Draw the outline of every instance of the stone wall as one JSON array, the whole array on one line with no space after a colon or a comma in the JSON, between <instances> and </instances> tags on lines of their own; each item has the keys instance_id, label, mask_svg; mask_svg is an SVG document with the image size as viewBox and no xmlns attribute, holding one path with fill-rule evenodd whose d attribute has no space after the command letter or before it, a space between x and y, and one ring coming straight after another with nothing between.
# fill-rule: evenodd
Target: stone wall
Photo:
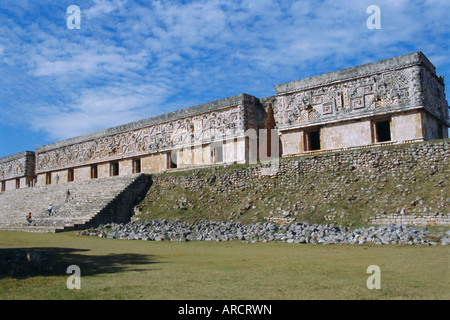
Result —
<instances>
[{"instance_id":1,"label":"stone wall","mask_svg":"<svg viewBox=\"0 0 450 320\"><path fill-rule=\"evenodd\" d=\"M387 146L383 146L280 159L279 165L271 168L269 164L246 165L227 167L218 166L214 168L198 169L182 172L159 174L152 175L153 185L162 188L160 196L164 197L176 185L200 196L206 192L213 195L211 199L202 199L198 202L199 206L205 206L205 210L225 210L241 200L243 209L239 214L251 211L261 215L268 221L284 220L294 218L298 221L313 216L321 222L329 221L340 222L355 214L361 215L361 222L382 223L400 222L406 224L424 223L446 225L449 218L450 198L448 194L450 177L450 139ZM208 202L219 202L216 209L209 207ZM271 193L276 202L263 196Z\"/></svg>"},{"instance_id":2,"label":"stone wall","mask_svg":"<svg viewBox=\"0 0 450 320\"><path fill-rule=\"evenodd\" d=\"M33 184L34 175L35 159L35 153L28 151L23 152L6 157L0 159L0 177L1 187L0 192L8 190L26 188Z\"/></svg>"},{"instance_id":3,"label":"stone wall","mask_svg":"<svg viewBox=\"0 0 450 320\"><path fill-rule=\"evenodd\" d=\"M378 215L370 219L368 223L380 225L397 224L411 225L418 226L435 225L446 226L450 226L450 214L442 215L444 214L428 215L422 215L418 216L394 214L384 215L386 216Z\"/></svg>"},{"instance_id":4,"label":"stone wall","mask_svg":"<svg viewBox=\"0 0 450 320\"><path fill-rule=\"evenodd\" d=\"M283 155L294 155L310 150L306 142L293 135L296 131L302 138L310 132L320 132L320 149L328 150L367 145L378 142L374 123L381 120L390 122L390 140L399 143L416 139L426 140L447 138L447 129L449 125L449 116L442 77L437 76L435 68L421 52L419 52L295 81L275 86L276 96L271 99L267 98L262 100L263 105L270 103L273 107L275 120L283 142Z\"/></svg>"},{"instance_id":5,"label":"stone wall","mask_svg":"<svg viewBox=\"0 0 450 320\"><path fill-rule=\"evenodd\" d=\"M0 159L0 180L6 180L28 176L34 176L34 168L35 162L34 157L35 153L30 151L23 152L6 157Z\"/></svg>"},{"instance_id":6,"label":"stone wall","mask_svg":"<svg viewBox=\"0 0 450 320\"><path fill-rule=\"evenodd\" d=\"M255 124L255 112L253 108L257 99L251 96L244 94L212 102L121 126L66 140L36 148L36 174L104 162L116 161L166 152L171 152L199 142L206 144L234 137L242 137L247 129ZM123 168L123 170L130 170L130 168Z\"/></svg>"}]
</instances>

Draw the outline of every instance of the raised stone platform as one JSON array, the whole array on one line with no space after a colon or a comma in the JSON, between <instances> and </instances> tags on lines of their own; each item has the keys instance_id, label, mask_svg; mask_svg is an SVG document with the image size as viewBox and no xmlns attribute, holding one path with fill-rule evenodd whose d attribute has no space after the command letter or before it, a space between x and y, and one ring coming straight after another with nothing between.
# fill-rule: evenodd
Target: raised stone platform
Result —
<instances>
[{"instance_id":1,"label":"raised stone platform","mask_svg":"<svg viewBox=\"0 0 450 320\"><path fill-rule=\"evenodd\" d=\"M67 183L62 183L55 185L6 191L0 194L0 230L24 231L33 232L57 232L88 228L104 223L117 222L126 222L130 219L135 201L147 191L150 185L150 177L143 174L120 177L115 177ZM26 220L26 215L31 211L33 220L30 225ZM51 203L53 208L53 214L49 215L47 209Z\"/></svg>"}]
</instances>

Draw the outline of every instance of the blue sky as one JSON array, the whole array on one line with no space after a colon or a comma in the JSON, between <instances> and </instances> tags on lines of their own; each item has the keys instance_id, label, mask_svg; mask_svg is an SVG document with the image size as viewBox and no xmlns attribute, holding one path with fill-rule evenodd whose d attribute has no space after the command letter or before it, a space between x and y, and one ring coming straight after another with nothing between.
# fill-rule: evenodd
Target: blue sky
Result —
<instances>
[{"instance_id":1,"label":"blue sky","mask_svg":"<svg viewBox=\"0 0 450 320\"><path fill-rule=\"evenodd\" d=\"M347 0L298 1L254 0L228 1L222 0L187 1L108 0L0 0L0 157L35 148L46 144L187 107L243 93L262 98L274 95L274 85L421 50L437 68L438 74L450 80L450 0L409 1ZM81 10L81 29L67 29L67 7L77 5ZM368 30L366 22L370 15L366 11L371 4L381 8L381 29ZM445 95L450 95L448 87Z\"/></svg>"}]
</instances>

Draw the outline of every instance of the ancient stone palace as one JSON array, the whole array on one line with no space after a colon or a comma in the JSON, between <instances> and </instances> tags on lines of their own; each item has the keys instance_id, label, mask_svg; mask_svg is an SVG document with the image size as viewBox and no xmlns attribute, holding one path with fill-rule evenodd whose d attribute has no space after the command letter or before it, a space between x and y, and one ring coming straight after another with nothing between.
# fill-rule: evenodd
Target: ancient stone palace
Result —
<instances>
[{"instance_id":1,"label":"ancient stone palace","mask_svg":"<svg viewBox=\"0 0 450 320\"><path fill-rule=\"evenodd\" d=\"M420 52L410 54L295 81L275 86L275 96L259 99L251 95L243 94L199 105L39 147L33 152L27 151L0 159L0 179L1 191L116 176L123 176L139 173L159 172L173 169L218 164L247 163L273 157L280 157L371 146L447 138L450 125L448 107L444 91L444 79L436 74L435 66Z\"/></svg>"}]
</instances>

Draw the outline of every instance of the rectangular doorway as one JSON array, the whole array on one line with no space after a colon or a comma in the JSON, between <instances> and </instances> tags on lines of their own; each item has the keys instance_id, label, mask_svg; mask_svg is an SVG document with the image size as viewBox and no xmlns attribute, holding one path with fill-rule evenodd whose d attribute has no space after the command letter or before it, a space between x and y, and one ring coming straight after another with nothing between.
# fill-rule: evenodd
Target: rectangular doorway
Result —
<instances>
[{"instance_id":1,"label":"rectangular doorway","mask_svg":"<svg viewBox=\"0 0 450 320\"><path fill-rule=\"evenodd\" d=\"M110 176L119 176L119 162L112 162L110 166Z\"/></svg>"},{"instance_id":2,"label":"rectangular doorway","mask_svg":"<svg viewBox=\"0 0 450 320\"><path fill-rule=\"evenodd\" d=\"M46 185L50 185L52 183L52 179L51 175L52 177L51 173L46 173L45 175L45 179Z\"/></svg>"},{"instance_id":3,"label":"rectangular doorway","mask_svg":"<svg viewBox=\"0 0 450 320\"><path fill-rule=\"evenodd\" d=\"M375 138L375 142L386 142L391 141L391 135L390 120L384 120L382 121L378 121L374 123Z\"/></svg>"},{"instance_id":4,"label":"rectangular doorway","mask_svg":"<svg viewBox=\"0 0 450 320\"><path fill-rule=\"evenodd\" d=\"M91 165L91 179L97 179L98 177L98 165Z\"/></svg>"},{"instance_id":5,"label":"rectangular doorway","mask_svg":"<svg viewBox=\"0 0 450 320\"><path fill-rule=\"evenodd\" d=\"M74 180L74 169L68 169L68 182L73 182Z\"/></svg>"},{"instance_id":6,"label":"rectangular doorway","mask_svg":"<svg viewBox=\"0 0 450 320\"><path fill-rule=\"evenodd\" d=\"M141 173L141 160L139 159L133 159L133 172L134 174L139 173Z\"/></svg>"},{"instance_id":7,"label":"rectangular doorway","mask_svg":"<svg viewBox=\"0 0 450 320\"><path fill-rule=\"evenodd\" d=\"M321 145L320 140L321 139L320 134L320 129L312 131L310 131L306 132L304 136L304 151L312 151L319 150L321 149Z\"/></svg>"}]
</instances>

